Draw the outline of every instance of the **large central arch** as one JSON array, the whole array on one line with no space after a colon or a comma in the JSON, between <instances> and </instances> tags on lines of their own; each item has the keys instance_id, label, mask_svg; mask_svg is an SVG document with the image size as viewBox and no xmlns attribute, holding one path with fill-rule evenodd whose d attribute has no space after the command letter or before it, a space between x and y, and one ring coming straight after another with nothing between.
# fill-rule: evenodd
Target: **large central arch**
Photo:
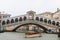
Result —
<instances>
[{"instance_id":1,"label":"large central arch","mask_svg":"<svg viewBox=\"0 0 60 40\"><path fill-rule=\"evenodd\" d=\"M27 24L23 24L18 26L14 29L11 31L15 31L20 27L26 25L32 24L37 26L43 29L45 33L47 30L48 29L43 26L35 23L25 23Z\"/></svg>"}]
</instances>

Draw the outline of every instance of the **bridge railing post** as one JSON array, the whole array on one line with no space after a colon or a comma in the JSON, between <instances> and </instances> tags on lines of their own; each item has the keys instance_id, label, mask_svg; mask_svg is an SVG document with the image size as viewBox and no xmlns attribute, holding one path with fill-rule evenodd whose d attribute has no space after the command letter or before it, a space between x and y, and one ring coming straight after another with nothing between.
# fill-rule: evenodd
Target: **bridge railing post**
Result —
<instances>
[{"instance_id":1,"label":"bridge railing post","mask_svg":"<svg viewBox=\"0 0 60 40\"><path fill-rule=\"evenodd\" d=\"M60 26L59 28L58 37L60 37Z\"/></svg>"}]
</instances>

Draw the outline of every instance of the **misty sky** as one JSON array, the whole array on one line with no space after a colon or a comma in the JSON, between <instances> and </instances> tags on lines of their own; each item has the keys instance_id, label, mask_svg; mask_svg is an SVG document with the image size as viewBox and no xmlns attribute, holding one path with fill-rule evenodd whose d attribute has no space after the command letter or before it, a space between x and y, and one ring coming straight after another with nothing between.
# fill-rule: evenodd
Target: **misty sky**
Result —
<instances>
[{"instance_id":1,"label":"misty sky","mask_svg":"<svg viewBox=\"0 0 60 40\"><path fill-rule=\"evenodd\" d=\"M0 10L1 12L4 11L6 12L4 13L8 13L12 15L12 16L16 16L26 14L27 11L31 10L36 11L37 14L48 11L50 12L54 12L58 9L56 8L60 8L60 0L0 0Z\"/></svg>"}]
</instances>

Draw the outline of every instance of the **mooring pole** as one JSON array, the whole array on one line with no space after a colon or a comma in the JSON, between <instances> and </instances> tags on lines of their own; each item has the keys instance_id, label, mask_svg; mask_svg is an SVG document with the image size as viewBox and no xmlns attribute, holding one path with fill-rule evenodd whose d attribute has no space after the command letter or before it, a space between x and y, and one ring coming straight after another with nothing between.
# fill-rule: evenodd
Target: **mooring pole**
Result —
<instances>
[{"instance_id":1,"label":"mooring pole","mask_svg":"<svg viewBox=\"0 0 60 40\"><path fill-rule=\"evenodd\" d=\"M59 29L58 37L60 37L60 26Z\"/></svg>"}]
</instances>

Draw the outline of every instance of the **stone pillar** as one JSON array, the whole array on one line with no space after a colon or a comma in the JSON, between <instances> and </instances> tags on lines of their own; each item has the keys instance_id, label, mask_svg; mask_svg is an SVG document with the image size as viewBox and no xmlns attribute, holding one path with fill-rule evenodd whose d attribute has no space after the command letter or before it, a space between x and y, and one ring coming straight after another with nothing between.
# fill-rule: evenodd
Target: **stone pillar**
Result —
<instances>
[{"instance_id":1,"label":"stone pillar","mask_svg":"<svg viewBox=\"0 0 60 40\"><path fill-rule=\"evenodd\" d=\"M3 15L0 15L1 16L0 21L0 33L4 32L4 27L3 29L2 23Z\"/></svg>"},{"instance_id":2,"label":"stone pillar","mask_svg":"<svg viewBox=\"0 0 60 40\"><path fill-rule=\"evenodd\" d=\"M1 24L0 25L0 33L4 32L3 31L3 28Z\"/></svg>"}]
</instances>

